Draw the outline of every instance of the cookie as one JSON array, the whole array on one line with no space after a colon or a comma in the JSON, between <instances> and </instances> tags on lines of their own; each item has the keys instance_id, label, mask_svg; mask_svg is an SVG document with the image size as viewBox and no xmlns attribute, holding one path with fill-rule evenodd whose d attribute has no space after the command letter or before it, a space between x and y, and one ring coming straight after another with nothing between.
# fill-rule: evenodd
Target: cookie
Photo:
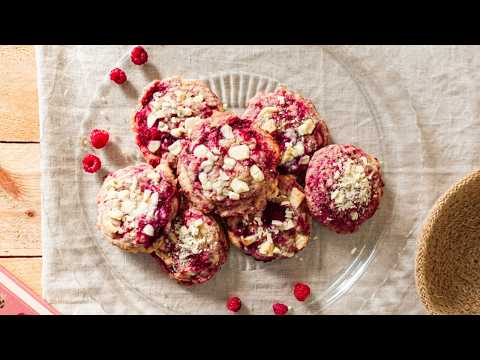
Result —
<instances>
[{"instance_id":1,"label":"cookie","mask_svg":"<svg viewBox=\"0 0 480 360\"><path fill-rule=\"evenodd\" d=\"M135 252L152 253L159 245L161 240L170 230L171 222L178 210L178 199L177 182L170 168L163 162L155 168L148 164L142 164L121 169L107 176L97 196L96 200L98 209L97 226L112 244L126 251Z\"/></svg>"},{"instance_id":2,"label":"cookie","mask_svg":"<svg viewBox=\"0 0 480 360\"><path fill-rule=\"evenodd\" d=\"M352 145L330 145L317 151L313 156L307 169L305 191L308 207L311 214L317 221L338 233L351 233L357 231L361 224L374 215L378 207L383 194L384 183L382 179L380 164L375 157Z\"/></svg>"},{"instance_id":3,"label":"cookie","mask_svg":"<svg viewBox=\"0 0 480 360\"><path fill-rule=\"evenodd\" d=\"M193 133L191 143L185 147L179 157L177 167L178 179L182 190L196 208L206 213L214 211L222 217L237 216L248 212L261 210L265 207L267 197L276 190L276 167L279 161L279 149L272 137L260 130L253 129L250 122L241 119L233 114L225 112L216 112Z\"/></svg>"},{"instance_id":4,"label":"cookie","mask_svg":"<svg viewBox=\"0 0 480 360\"><path fill-rule=\"evenodd\" d=\"M172 228L167 237L156 251L154 255L171 278L184 285L200 284L206 282L216 274L227 259L229 246L224 231L214 217L206 215L194 208L189 206L186 210L180 211L173 223Z\"/></svg>"},{"instance_id":5,"label":"cookie","mask_svg":"<svg viewBox=\"0 0 480 360\"><path fill-rule=\"evenodd\" d=\"M310 238L311 225L302 187L297 183L293 175L279 175L278 180L278 192L268 200L266 208L262 211L256 213L248 212L242 216L227 218L228 235L232 244L241 249L244 253L253 257L257 260L264 261L293 257L296 253L305 248Z\"/></svg>"},{"instance_id":6,"label":"cookie","mask_svg":"<svg viewBox=\"0 0 480 360\"><path fill-rule=\"evenodd\" d=\"M315 151L329 143L329 132L325 123L320 117L313 103L283 86L270 93L259 93L251 99L245 112L242 117L253 121L254 126L268 132L279 144L281 151L281 160L279 168L280 172L286 174L300 174L306 170L311 157Z\"/></svg>"},{"instance_id":7,"label":"cookie","mask_svg":"<svg viewBox=\"0 0 480 360\"><path fill-rule=\"evenodd\" d=\"M214 111L223 109L220 99L201 81L193 80L185 80L179 77L174 77L163 80L155 80L146 87L141 98L133 120L133 130L136 136L136 142L146 161L153 166L158 165L162 157L167 156L171 164L175 164L176 158L181 151L184 140L188 139L192 130L201 119L208 118Z\"/></svg>"}]
</instances>

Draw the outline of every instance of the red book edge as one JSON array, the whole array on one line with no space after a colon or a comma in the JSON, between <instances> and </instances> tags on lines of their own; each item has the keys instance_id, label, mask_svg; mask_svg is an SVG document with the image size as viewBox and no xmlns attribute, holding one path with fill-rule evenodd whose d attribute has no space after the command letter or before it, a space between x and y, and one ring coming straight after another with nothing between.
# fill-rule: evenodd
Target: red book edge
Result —
<instances>
[{"instance_id":1,"label":"red book edge","mask_svg":"<svg viewBox=\"0 0 480 360\"><path fill-rule=\"evenodd\" d=\"M37 295L34 291L27 286L18 279L4 267L0 265L0 274L4 275L12 282L24 291L26 293L20 294L12 287L5 283L4 279L0 275L0 284L8 290L15 296L17 301L21 301L26 307L33 308L27 302L25 298L27 296L31 297L27 300L31 302L32 301L44 308L49 315L60 315L60 312L59 312L43 299ZM38 313L38 311L34 311Z\"/></svg>"}]
</instances>

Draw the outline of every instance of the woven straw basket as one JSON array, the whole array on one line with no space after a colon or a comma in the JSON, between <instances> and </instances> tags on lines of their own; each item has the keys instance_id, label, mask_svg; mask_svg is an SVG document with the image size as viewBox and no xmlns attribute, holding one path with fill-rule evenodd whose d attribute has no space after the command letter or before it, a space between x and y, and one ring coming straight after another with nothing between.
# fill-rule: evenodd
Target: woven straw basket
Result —
<instances>
[{"instance_id":1,"label":"woven straw basket","mask_svg":"<svg viewBox=\"0 0 480 360\"><path fill-rule=\"evenodd\" d=\"M419 295L428 312L432 314L480 314L480 169L461 180L452 187L437 201L425 223L419 238L416 257L416 284Z\"/></svg>"}]
</instances>

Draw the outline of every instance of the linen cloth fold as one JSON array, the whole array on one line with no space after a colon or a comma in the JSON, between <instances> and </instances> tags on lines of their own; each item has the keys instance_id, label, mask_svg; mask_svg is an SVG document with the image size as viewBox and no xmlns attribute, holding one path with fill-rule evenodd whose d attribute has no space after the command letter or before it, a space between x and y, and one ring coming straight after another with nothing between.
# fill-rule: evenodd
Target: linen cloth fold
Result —
<instances>
[{"instance_id":1,"label":"linen cloth fold","mask_svg":"<svg viewBox=\"0 0 480 360\"><path fill-rule=\"evenodd\" d=\"M150 275L138 276L139 287L127 285L130 274L120 274L112 268L129 269L143 266L137 258L112 257L92 241L88 220L92 209L85 210L85 193L90 187L78 182L81 165L78 159L87 122L99 116L111 117L118 113L127 114L141 90L133 85L142 75L144 84L156 77L179 74L189 77L232 69L239 72L263 74L298 85L304 83L307 92L315 93L314 84L309 83L310 69L316 69L316 46L148 46L148 50L155 53L158 67L148 66L143 74L135 73L127 85L125 98L118 95L118 102L102 103L105 98L114 98L106 89L109 71L128 57L130 46L36 46L41 137L43 274L43 297L63 314L177 313L180 307L180 313L225 313L224 300L228 294L218 293L208 300L193 292L191 299L186 298L186 293L172 293L173 299L162 299L179 307L163 307L151 301L162 290L152 287ZM385 225L391 228L377 255L364 274L347 293L321 312L341 314L421 314L426 313L416 293L414 275L416 238L423 222L435 200L455 181L480 166L480 46L346 46L342 47L325 47L326 52L339 55L360 67L371 81L372 101L376 102L375 94L385 94L383 110L395 112L398 116L392 116L395 128L385 125L383 141L390 159L398 158L398 162L390 162L386 171L390 178L405 177L392 186L396 198L394 223ZM281 288L258 285L256 296L248 298L250 313L270 313L262 299L268 294L281 298ZM348 94L359 90L338 83L339 93L322 92L320 96L338 96L336 115L341 116L340 110L358 107L358 99ZM393 257L385 257L389 244L403 242ZM237 290L248 296L248 284L240 277ZM126 134L119 136L119 143L129 138L128 119L122 120ZM296 308L294 313L319 313L305 306ZM408 202L418 210L414 218L409 216ZM334 81L324 75L326 89ZM319 106L328 113L329 106L327 101ZM409 224L402 224L402 218L409 219ZM97 190L92 187L92 202ZM404 146L393 147L396 142ZM405 131L398 133L402 125Z\"/></svg>"}]
</instances>

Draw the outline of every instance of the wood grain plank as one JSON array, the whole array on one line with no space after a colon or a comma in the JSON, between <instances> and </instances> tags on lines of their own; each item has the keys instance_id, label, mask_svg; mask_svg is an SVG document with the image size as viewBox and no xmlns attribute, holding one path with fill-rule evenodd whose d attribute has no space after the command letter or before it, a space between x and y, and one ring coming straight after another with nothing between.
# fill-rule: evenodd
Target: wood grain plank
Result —
<instances>
[{"instance_id":1,"label":"wood grain plank","mask_svg":"<svg viewBox=\"0 0 480 360\"><path fill-rule=\"evenodd\" d=\"M40 177L39 163L40 159L40 144L26 144L0 143L0 256L41 256L40 218L41 210Z\"/></svg>"},{"instance_id":2,"label":"wood grain plank","mask_svg":"<svg viewBox=\"0 0 480 360\"><path fill-rule=\"evenodd\" d=\"M0 264L4 267L16 277L23 282L35 292L41 296L42 292L41 280L42 266L42 258L0 258Z\"/></svg>"},{"instance_id":3,"label":"wood grain plank","mask_svg":"<svg viewBox=\"0 0 480 360\"><path fill-rule=\"evenodd\" d=\"M0 128L0 141L17 141L22 142L39 141L39 126L38 103L36 80L36 73L35 52L33 46L0 46L0 120L2 125Z\"/></svg>"}]
</instances>

